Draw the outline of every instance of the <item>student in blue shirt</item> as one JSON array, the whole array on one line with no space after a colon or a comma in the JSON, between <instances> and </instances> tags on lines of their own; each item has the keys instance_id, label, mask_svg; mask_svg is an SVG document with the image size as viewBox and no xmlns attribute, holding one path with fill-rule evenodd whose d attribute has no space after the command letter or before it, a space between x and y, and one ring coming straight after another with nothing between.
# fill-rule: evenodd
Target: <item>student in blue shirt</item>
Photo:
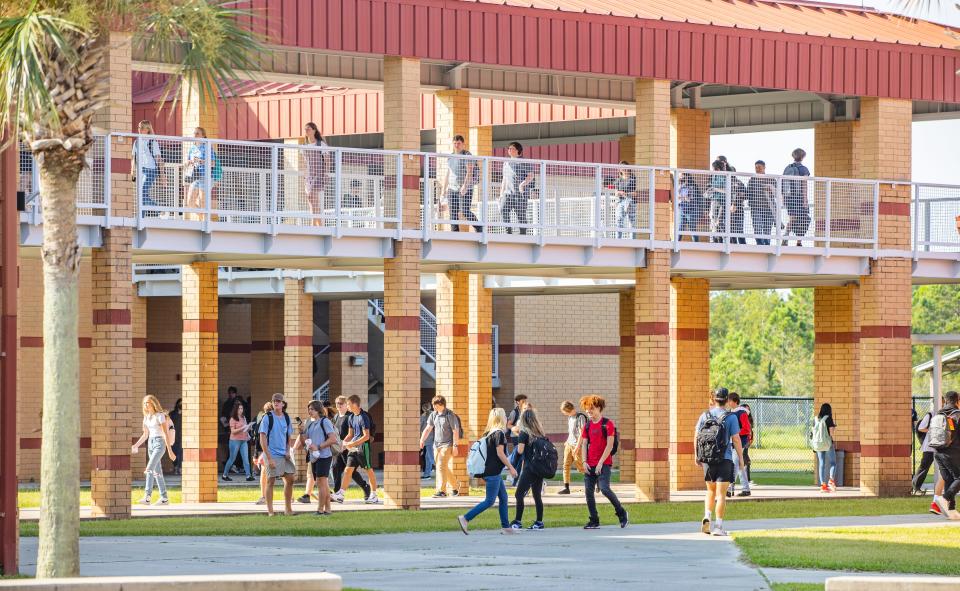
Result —
<instances>
[{"instance_id":1,"label":"student in blue shirt","mask_svg":"<svg viewBox=\"0 0 960 591\"><path fill-rule=\"evenodd\" d=\"M739 435L740 431L739 419L732 411L736 406L730 398L727 388L720 387L716 389L713 395L710 408L698 420L694 435L695 442L701 434L701 429L710 416L722 420L725 443L722 460L716 463L704 464L697 462L704 470L707 493L705 500L705 513L702 522L701 531L707 535L728 536L723 527L727 489L735 480L734 457L743 465L742 447ZM716 521L712 525L713 509L716 508Z\"/></svg>"},{"instance_id":2,"label":"student in blue shirt","mask_svg":"<svg viewBox=\"0 0 960 591\"><path fill-rule=\"evenodd\" d=\"M284 398L282 394L277 393L272 396L273 411L264 415L260 422L258 430L264 457L263 468L267 473L267 485L265 491L265 497L268 514L274 516L273 501L274 482L276 478L282 478L284 482L285 515L293 515L292 505L293 485L296 474L296 467L289 452L290 447L293 443L294 432L289 415L284 412Z\"/></svg>"}]
</instances>

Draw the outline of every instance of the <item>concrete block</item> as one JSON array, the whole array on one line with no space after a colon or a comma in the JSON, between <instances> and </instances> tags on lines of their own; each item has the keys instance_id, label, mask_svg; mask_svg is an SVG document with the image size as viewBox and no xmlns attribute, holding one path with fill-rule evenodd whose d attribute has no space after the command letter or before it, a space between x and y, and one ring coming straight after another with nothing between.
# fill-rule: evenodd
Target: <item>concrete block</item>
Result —
<instances>
[{"instance_id":1,"label":"concrete block","mask_svg":"<svg viewBox=\"0 0 960 591\"><path fill-rule=\"evenodd\" d=\"M0 589L10 589L38 591L163 591L167 590L186 591L274 591L279 588L295 588L299 591L340 591L342 587L342 577L330 573L318 572L316 573L298 573L215 575L194 575L147 577L86 577L55 579L19 579L0 581Z\"/></svg>"},{"instance_id":2,"label":"concrete block","mask_svg":"<svg viewBox=\"0 0 960 591\"><path fill-rule=\"evenodd\" d=\"M828 578L825 583L825 591L944 591L960 589L960 577L916 576L845 576Z\"/></svg>"}]
</instances>

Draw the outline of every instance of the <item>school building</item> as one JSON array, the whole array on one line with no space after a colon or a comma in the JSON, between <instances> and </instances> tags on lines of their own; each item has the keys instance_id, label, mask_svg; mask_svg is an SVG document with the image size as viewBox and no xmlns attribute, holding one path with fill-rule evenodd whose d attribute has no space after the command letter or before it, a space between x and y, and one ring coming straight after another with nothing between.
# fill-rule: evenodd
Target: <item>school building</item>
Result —
<instances>
[{"instance_id":1,"label":"school building","mask_svg":"<svg viewBox=\"0 0 960 591\"><path fill-rule=\"evenodd\" d=\"M419 508L418 436L421 402L441 393L465 422L464 446L482 430L492 403L509 408L515 393L528 394L555 440L566 437L559 402L593 392L606 396L621 433L620 470L639 500L664 501L671 491L702 487L702 474L693 461L693 431L709 390L709 297L712 289L815 287L815 397L849 418L838 425L837 448L846 451L845 480L876 496L905 494L911 475L909 423L887 418L909 415L911 402L911 286L960 281L960 187L911 183L911 123L960 115L960 52L946 28L862 8L796 0L687 0L655 5L644 2L397 0L262 0L249 23L268 48L226 95L202 105L196 88L181 84L179 104L162 101L172 65L131 49L129 34L115 31L107 58L112 100L96 121L100 135L77 193L81 246L80 318L82 470L90 475L95 515L129 517L131 479L142 474L144 455L130 456L130 444L140 433L140 398L154 393L168 409L183 399L183 500L216 502L218 410L230 384L252 398L254 413L275 392L284 392L292 415L302 415L313 396L360 395L376 420L385 499L392 507ZM28 198L20 222L18 478L38 480L43 380L41 221L32 163L21 157L18 185ZM746 172L711 174L710 134L814 128L816 176L800 181L770 175L765 206L747 198L731 213L733 199L756 178ZM444 188L450 171L463 170L449 143L456 134L466 137L476 177L471 188L475 219L456 232ZM500 218L509 141L521 141L530 179L516 220ZM323 189L308 195L303 125L315 121L327 142ZM131 163L133 141L158 142L165 174L150 188ZM690 211L680 188L689 181L721 202L718 224L699 211L691 227L680 222ZM188 153L199 144L208 147L199 206L187 203ZM617 178L633 178L632 204L621 204ZM141 118L154 122L156 139L132 135ZM808 221L787 244L788 222L804 215ZM203 126L209 140L193 139L194 128Z\"/></svg>"}]
</instances>

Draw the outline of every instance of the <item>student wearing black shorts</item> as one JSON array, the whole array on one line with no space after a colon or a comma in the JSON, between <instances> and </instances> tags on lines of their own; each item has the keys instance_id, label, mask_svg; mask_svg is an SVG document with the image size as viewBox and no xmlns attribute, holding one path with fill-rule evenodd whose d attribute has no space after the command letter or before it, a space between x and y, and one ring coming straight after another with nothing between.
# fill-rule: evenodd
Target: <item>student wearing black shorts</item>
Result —
<instances>
[{"instance_id":1,"label":"student wearing black shorts","mask_svg":"<svg viewBox=\"0 0 960 591\"><path fill-rule=\"evenodd\" d=\"M379 504L380 500L377 494L377 485L376 476L372 467L370 445L372 422L369 414L361 408L359 396L353 395L348 398L348 405L351 415L348 420L349 427L347 435L344 441L344 447L348 450L345 470L340 484L344 487L336 493L338 497L343 498L345 488L349 486L349 482L356 470L366 470L370 483L371 491L364 502L368 504Z\"/></svg>"},{"instance_id":2,"label":"student wearing black shorts","mask_svg":"<svg viewBox=\"0 0 960 591\"><path fill-rule=\"evenodd\" d=\"M734 453L739 461L739 465L743 464L742 448L740 438L740 423L737 415L731 412L736 406L729 396L728 389L720 387L715 391L711 401L711 408L699 418L695 432L695 438L698 437L705 422L711 417L721 420L724 427L725 443L722 461L714 463L697 463L703 468L707 492L705 500L705 512L701 527L703 533L716 536L728 536L727 532L723 529L727 489L735 480ZM716 518L713 522L714 507L716 511Z\"/></svg>"},{"instance_id":3,"label":"student wearing black shorts","mask_svg":"<svg viewBox=\"0 0 960 591\"><path fill-rule=\"evenodd\" d=\"M315 515L319 516L331 514L331 498L328 481L332 460L332 453L331 446L335 444L337 439L334 426L327 416L327 411L320 402L313 400L308 405L308 414L310 418L303 433L299 435L294 448L305 447L312 475L318 487L318 507Z\"/></svg>"}]
</instances>

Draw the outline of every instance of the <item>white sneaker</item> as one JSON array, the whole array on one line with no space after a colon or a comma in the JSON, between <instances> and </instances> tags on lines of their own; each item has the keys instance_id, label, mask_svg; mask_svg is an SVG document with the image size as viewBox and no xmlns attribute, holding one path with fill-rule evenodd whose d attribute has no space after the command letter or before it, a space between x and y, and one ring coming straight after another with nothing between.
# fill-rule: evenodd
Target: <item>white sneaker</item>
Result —
<instances>
[{"instance_id":1,"label":"white sneaker","mask_svg":"<svg viewBox=\"0 0 960 591\"><path fill-rule=\"evenodd\" d=\"M516 529L508 527L509 528L502 528L501 530L501 534L506 535L514 535L519 534L521 530Z\"/></svg>"},{"instance_id":2,"label":"white sneaker","mask_svg":"<svg viewBox=\"0 0 960 591\"><path fill-rule=\"evenodd\" d=\"M712 533L713 536L723 537L727 537L729 534L724 530L722 526L717 526L713 528Z\"/></svg>"},{"instance_id":3,"label":"white sneaker","mask_svg":"<svg viewBox=\"0 0 960 591\"><path fill-rule=\"evenodd\" d=\"M149 498L145 497L138 501L139 504L144 505L149 505L151 504L151 500Z\"/></svg>"},{"instance_id":4,"label":"white sneaker","mask_svg":"<svg viewBox=\"0 0 960 591\"><path fill-rule=\"evenodd\" d=\"M158 502L159 505L168 505L169 503L169 499L167 498L161 498Z\"/></svg>"},{"instance_id":5,"label":"white sneaker","mask_svg":"<svg viewBox=\"0 0 960 591\"><path fill-rule=\"evenodd\" d=\"M468 526L468 522L464 516L460 514L457 519L461 529L465 535L469 535Z\"/></svg>"},{"instance_id":6,"label":"white sneaker","mask_svg":"<svg viewBox=\"0 0 960 591\"><path fill-rule=\"evenodd\" d=\"M331 495L331 500L338 503L343 503L344 501L344 495L343 491L339 491L334 493Z\"/></svg>"},{"instance_id":7,"label":"white sneaker","mask_svg":"<svg viewBox=\"0 0 960 591\"><path fill-rule=\"evenodd\" d=\"M947 500L942 496L937 496L934 501L938 506L941 510L941 515L949 519L949 504Z\"/></svg>"},{"instance_id":8,"label":"white sneaker","mask_svg":"<svg viewBox=\"0 0 960 591\"><path fill-rule=\"evenodd\" d=\"M365 499L364 504L379 504L380 500L378 496L376 491L372 491L369 497Z\"/></svg>"}]
</instances>

